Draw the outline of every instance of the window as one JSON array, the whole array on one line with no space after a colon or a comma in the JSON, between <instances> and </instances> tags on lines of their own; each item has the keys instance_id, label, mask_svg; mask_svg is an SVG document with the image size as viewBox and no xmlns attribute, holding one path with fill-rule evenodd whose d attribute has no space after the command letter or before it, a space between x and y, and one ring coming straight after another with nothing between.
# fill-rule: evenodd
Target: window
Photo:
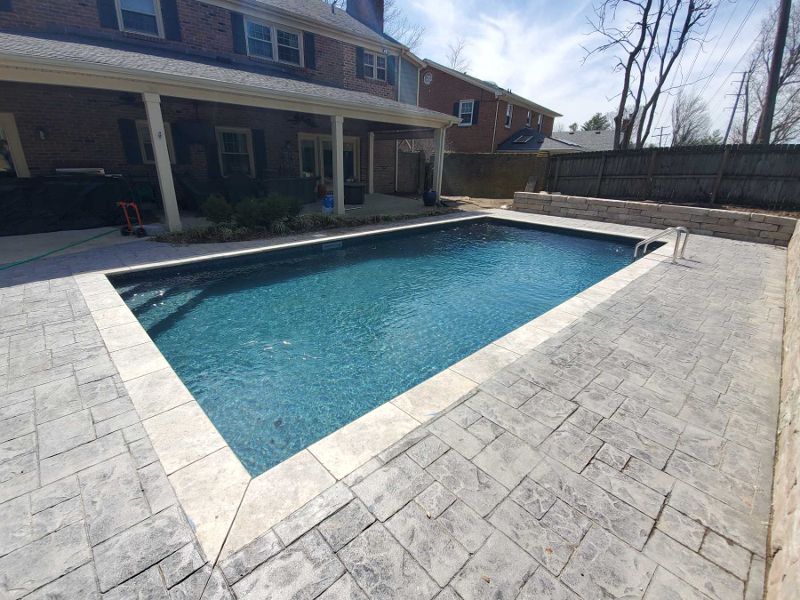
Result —
<instances>
[{"instance_id":1,"label":"window","mask_svg":"<svg viewBox=\"0 0 800 600\"><path fill-rule=\"evenodd\" d=\"M528 110L530 111L527 111L526 123L526 127L530 128L532 123L532 111Z\"/></svg>"},{"instance_id":2,"label":"window","mask_svg":"<svg viewBox=\"0 0 800 600\"><path fill-rule=\"evenodd\" d=\"M300 33L256 21L248 20L246 24L246 38L248 55L254 57L277 61L295 65L302 66L302 50Z\"/></svg>"},{"instance_id":3,"label":"window","mask_svg":"<svg viewBox=\"0 0 800 600\"><path fill-rule=\"evenodd\" d=\"M147 121L137 121L136 124L142 158L142 162L146 164L155 164L155 157L150 134L149 127ZM166 140L171 164L175 163L175 156L172 138L170 123L164 123Z\"/></svg>"},{"instance_id":4,"label":"window","mask_svg":"<svg viewBox=\"0 0 800 600\"><path fill-rule=\"evenodd\" d=\"M464 127L473 125L474 100L461 100L459 103L459 116L461 120L459 125Z\"/></svg>"},{"instance_id":5,"label":"window","mask_svg":"<svg viewBox=\"0 0 800 600\"><path fill-rule=\"evenodd\" d=\"M507 107L505 118L505 126L506 128L510 128L512 123L513 113L513 105L509 103Z\"/></svg>"},{"instance_id":6,"label":"window","mask_svg":"<svg viewBox=\"0 0 800 600\"><path fill-rule=\"evenodd\" d=\"M539 113L537 116L537 131L541 132L542 130L543 120L543 116Z\"/></svg>"},{"instance_id":7,"label":"window","mask_svg":"<svg viewBox=\"0 0 800 600\"><path fill-rule=\"evenodd\" d=\"M364 52L364 73L365 77L378 80L385 81L387 80L387 61L386 56L368 52Z\"/></svg>"},{"instance_id":8,"label":"window","mask_svg":"<svg viewBox=\"0 0 800 600\"><path fill-rule=\"evenodd\" d=\"M247 129L227 128L217 128L217 137L220 162L223 176L228 176L234 173L241 173L252 176L254 172L251 132Z\"/></svg>"},{"instance_id":9,"label":"window","mask_svg":"<svg viewBox=\"0 0 800 600\"><path fill-rule=\"evenodd\" d=\"M163 31L160 13L159 0L117 0L118 18L121 30L126 31L161 37Z\"/></svg>"},{"instance_id":10,"label":"window","mask_svg":"<svg viewBox=\"0 0 800 600\"><path fill-rule=\"evenodd\" d=\"M319 177L324 181L331 181L333 176L333 161L332 140L330 135L317 135L301 133L298 135L300 152L300 166L303 176L310 176ZM345 181L358 181L360 177L360 141L358 137L345 136L343 142L343 168Z\"/></svg>"}]
</instances>

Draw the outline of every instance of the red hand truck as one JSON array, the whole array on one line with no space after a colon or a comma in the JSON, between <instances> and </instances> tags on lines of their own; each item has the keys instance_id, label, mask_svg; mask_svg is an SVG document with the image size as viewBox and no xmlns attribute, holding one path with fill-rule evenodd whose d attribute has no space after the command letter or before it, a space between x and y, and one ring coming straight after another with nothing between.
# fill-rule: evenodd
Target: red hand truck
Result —
<instances>
[{"instance_id":1,"label":"red hand truck","mask_svg":"<svg viewBox=\"0 0 800 600\"><path fill-rule=\"evenodd\" d=\"M143 224L138 206L135 202L129 201L118 201L117 204L123 211L127 224L121 227L120 231L123 236L135 235L138 237L145 237L147 234ZM128 211L129 207L133 211L138 225L135 226Z\"/></svg>"}]
</instances>

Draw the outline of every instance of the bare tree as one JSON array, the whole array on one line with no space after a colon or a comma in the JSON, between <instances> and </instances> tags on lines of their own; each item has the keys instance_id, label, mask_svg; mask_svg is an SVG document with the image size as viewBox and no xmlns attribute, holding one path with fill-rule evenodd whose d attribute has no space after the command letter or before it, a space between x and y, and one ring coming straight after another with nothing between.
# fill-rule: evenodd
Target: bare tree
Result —
<instances>
[{"instance_id":1,"label":"bare tree","mask_svg":"<svg viewBox=\"0 0 800 600\"><path fill-rule=\"evenodd\" d=\"M711 122L707 105L699 96L687 94L684 90L679 90L673 103L672 110L672 146L679 146L696 145L709 140Z\"/></svg>"},{"instance_id":2,"label":"bare tree","mask_svg":"<svg viewBox=\"0 0 800 600\"><path fill-rule=\"evenodd\" d=\"M615 70L621 71L623 75L618 107L614 120L615 130L614 149L627 148L634 144L636 148L643 148L652 128L657 106L662 94L669 92L667 81L680 55L691 42L701 43L696 33L704 24L716 0L595 0L594 16L590 21L593 31L601 38L601 43L587 52L587 56L598 53L613 52L616 60Z\"/></svg>"},{"instance_id":3,"label":"bare tree","mask_svg":"<svg viewBox=\"0 0 800 600\"><path fill-rule=\"evenodd\" d=\"M456 71L465 72L469 69L470 65L469 61L465 56L465 51L468 44L465 38L459 37L449 44L446 57L449 66Z\"/></svg>"},{"instance_id":4,"label":"bare tree","mask_svg":"<svg viewBox=\"0 0 800 600\"><path fill-rule=\"evenodd\" d=\"M425 32L425 28L418 24L411 22L398 5L396 0L385 0L384 5L384 31L389 35L400 42L405 45L413 51L417 49Z\"/></svg>"},{"instance_id":5,"label":"bare tree","mask_svg":"<svg viewBox=\"0 0 800 600\"><path fill-rule=\"evenodd\" d=\"M800 5L795 4L792 10L779 80L776 107L771 130L770 141L776 144L791 142L800 138ZM736 129L734 140L744 143L756 143L762 111L766 100L766 92L769 67L772 60L775 17L774 13L764 19L757 41L749 60L746 74L745 87L742 99L743 105L743 114Z\"/></svg>"}]
</instances>

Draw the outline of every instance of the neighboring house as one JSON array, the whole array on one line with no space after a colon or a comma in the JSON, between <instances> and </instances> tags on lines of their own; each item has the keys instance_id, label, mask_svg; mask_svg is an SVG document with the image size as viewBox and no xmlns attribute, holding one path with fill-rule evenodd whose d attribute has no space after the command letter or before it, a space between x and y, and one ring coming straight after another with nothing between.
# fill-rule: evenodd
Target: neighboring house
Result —
<instances>
[{"instance_id":1,"label":"neighboring house","mask_svg":"<svg viewBox=\"0 0 800 600\"><path fill-rule=\"evenodd\" d=\"M614 133L613 129L603 130L577 131L573 132L569 131L561 131L553 133L552 137L562 142L577 145L584 151L588 152L614 150Z\"/></svg>"},{"instance_id":2,"label":"neighboring house","mask_svg":"<svg viewBox=\"0 0 800 600\"><path fill-rule=\"evenodd\" d=\"M335 191L338 211L342 213L345 181L363 182L376 191L395 191L375 181L375 172L390 173L384 179L393 181L394 158L377 156L374 142L402 135L403 130L426 131L443 148L446 128L459 121L449 114L417 107L418 68L422 65L403 45L383 34L383 0L349 0L346 11L319 0L0 0L0 139L12 169L4 169L5 176L50 176L63 169L94 168L154 183L162 199L169 228L181 228L174 179L188 179L199 184L239 174L265 179L315 177ZM436 162L435 186L441 181L441 161Z\"/></svg>"},{"instance_id":3,"label":"neighboring house","mask_svg":"<svg viewBox=\"0 0 800 600\"><path fill-rule=\"evenodd\" d=\"M426 59L424 67L420 71L419 106L437 111L451 114L459 118L459 124L448 132L448 150L453 152L484 153L495 152L499 143L509 137L509 133L525 127L550 136L553 129L554 119L563 115L503 89L494 83L481 80Z\"/></svg>"},{"instance_id":4,"label":"neighboring house","mask_svg":"<svg viewBox=\"0 0 800 600\"><path fill-rule=\"evenodd\" d=\"M524 128L515 132L498 145L497 151L501 153L522 153L545 152L552 154L574 153L583 151L580 146L549 137L543 133L531 128Z\"/></svg>"}]
</instances>

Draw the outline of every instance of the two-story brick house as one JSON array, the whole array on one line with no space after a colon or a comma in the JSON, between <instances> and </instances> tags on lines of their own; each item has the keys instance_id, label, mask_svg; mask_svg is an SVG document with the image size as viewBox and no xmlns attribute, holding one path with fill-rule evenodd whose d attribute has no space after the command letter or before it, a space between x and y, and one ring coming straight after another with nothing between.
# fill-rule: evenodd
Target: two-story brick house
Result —
<instances>
[{"instance_id":1,"label":"two-story brick house","mask_svg":"<svg viewBox=\"0 0 800 600\"><path fill-rule=\"evenodd\" d=\"M0 0L0 141L3 151L0 170L6 177L47 177L68 169L101 169L108 174L150 178L157 184L169 228L181 228L174 180L186 177L201 184L240 173L259 178L314 177L335 191L338 211L342 213L345 181L362 181L374 190L373 172L393 168L393 160L382 165L374 150L376 140L402 134L403 129L429 130L443 148L445 129L456 122L456 118L417 106L418 60L403 46L383 33L383 0L350 0L346 11L319 0Z\"/></svg>"},{"instance_id":2,"label":"two-story brick house","mask_svg":"<svg viewBox=\"0 0 800 600\"><path fill-rule=\"evenodd\" d=\"M492 153L497 151L499 145L517 131L528 128L549 136L553 133L554 119L563 115L504 89L494 83L478 79L427 59L420 71L419 106L436 111L449 113L459 119L458 126L448 131L447 151L471 153Z\"/></svg>"}]
</instances>

